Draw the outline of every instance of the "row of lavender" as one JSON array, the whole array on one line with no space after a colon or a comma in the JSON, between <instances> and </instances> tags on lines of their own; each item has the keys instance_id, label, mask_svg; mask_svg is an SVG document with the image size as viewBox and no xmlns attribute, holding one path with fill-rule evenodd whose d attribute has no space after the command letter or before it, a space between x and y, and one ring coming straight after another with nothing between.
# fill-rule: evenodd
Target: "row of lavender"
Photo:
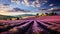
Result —
<instances>
[{"instance_id":1,"label":"row of lavender","mask_svg":"<svg viewBox=\"0 0 60 34\"><path fill-rule=\"evenodd\" d=\"M58 23L50 22L42 22L38 20L33 20L35 21L31 20L22 20L24 21L16 22L12 22L4 23L0 23L0 34L60 34L59 31L60 33L60 25L58 21Z\"/></svg>"}]
</instances>

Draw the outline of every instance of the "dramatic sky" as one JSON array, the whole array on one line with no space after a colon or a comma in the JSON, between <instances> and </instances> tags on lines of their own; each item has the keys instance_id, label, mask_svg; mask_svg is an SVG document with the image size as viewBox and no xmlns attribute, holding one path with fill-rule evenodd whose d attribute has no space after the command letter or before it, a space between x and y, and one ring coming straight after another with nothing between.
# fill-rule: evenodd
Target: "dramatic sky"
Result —
<instances>
[{"instance_id":1,"label":"dramatic sky","mask_svg":"<svg viewBox=\"0 0 60 34\"><path fill-rule=\"evenodd\" d=\"M31 14L42 13L44 12L40 9L52 10L56 8L60 8L60 0L0 0L0 14L3 15L16 15L27 14Z\"/></svg>"}]
</instances>

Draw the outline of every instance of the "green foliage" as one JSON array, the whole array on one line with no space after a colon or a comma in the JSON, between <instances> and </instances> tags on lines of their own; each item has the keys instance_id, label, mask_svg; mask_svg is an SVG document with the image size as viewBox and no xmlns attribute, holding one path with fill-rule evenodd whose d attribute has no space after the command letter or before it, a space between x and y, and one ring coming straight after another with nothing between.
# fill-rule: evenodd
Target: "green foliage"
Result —
<instances>
[{"instance_id":1,"label":"green foliage","mask_svg":"<svg viewBox=\"0 0 60 34\"><path fill-rule=\"evenodd\" d=\"M44 13L46 14L49 16L57 15L57 13L52 13L54 12L50 13L48 14L49 13Z\"/></svg>"},{"instance_id":2,"label":"green foliage","mask_svg":"<svg viewBox=\"0 0 60 34\"><path fill-rule=\"evenodd\" d=\"M37 13L36 16L37 18L39 15L39 13Z\"/></svg>"},{"instance_id":3,"label":"green foliage","mask_svg":"<svg viewBox=\"0 0 60 34\"><path fill-rule=\"evenodd\" d=\"M15 18L17 17L11 16L0 15L0 20L6 20L11 18Z\"/></svg>"}]
</instances>

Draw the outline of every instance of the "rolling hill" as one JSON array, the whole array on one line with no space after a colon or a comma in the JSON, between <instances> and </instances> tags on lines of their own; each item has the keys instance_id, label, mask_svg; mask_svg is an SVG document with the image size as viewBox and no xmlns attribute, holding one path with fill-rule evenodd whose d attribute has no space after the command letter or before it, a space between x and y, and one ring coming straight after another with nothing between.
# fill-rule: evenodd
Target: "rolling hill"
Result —
<instances>
[{"instance_id":1,"label":"rolling hill","mask_svg":"<svg viewBox=\"0 0 60 34\"><path fill-rule=\"evenodd\" d=\"M6 20L12 18L17 18L13 16L12 16L0 15L0 20Z\"/></svg>"},{"instance_id":2,"label":"rolling hill","mask_svg":"<svg viewBox=\"0 0 60 34\"><path fill-rule=\"evenodd\" d=\"M32 14L23 14L21 15L17 15L14 17L18 17L27 16L36 16Z\"/></svg>"},{"instance_id":3,"label":"rolling hill","mask_svg":"<svg viewBox=\"0 0 60 34\"><path fill-rule=\"evenodd\" d=\"M0 20L6 20L12 18L17 18L17 17L21 18L23 16L35 16L31 14L24 14L20 15L12 16L0 15Z\"/></svg>"}]
</instances>

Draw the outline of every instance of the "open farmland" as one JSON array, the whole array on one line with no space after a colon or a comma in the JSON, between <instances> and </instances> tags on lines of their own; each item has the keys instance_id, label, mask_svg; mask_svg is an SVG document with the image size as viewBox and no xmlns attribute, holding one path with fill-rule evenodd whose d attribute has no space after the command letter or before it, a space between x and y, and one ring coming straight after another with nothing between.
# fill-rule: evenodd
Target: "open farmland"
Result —
<instances>
[{"instance_id":1,"label":"open farmland","mask_svg":"<svg viewBox=\"0 0 60 34\"><path fill-rule=\"evenodd\" d=\"M60 34L60 16L43 16L39 17L35 17L27 18L23 20L0 20L0 34Z\"/></svg>"}]
</instances>

